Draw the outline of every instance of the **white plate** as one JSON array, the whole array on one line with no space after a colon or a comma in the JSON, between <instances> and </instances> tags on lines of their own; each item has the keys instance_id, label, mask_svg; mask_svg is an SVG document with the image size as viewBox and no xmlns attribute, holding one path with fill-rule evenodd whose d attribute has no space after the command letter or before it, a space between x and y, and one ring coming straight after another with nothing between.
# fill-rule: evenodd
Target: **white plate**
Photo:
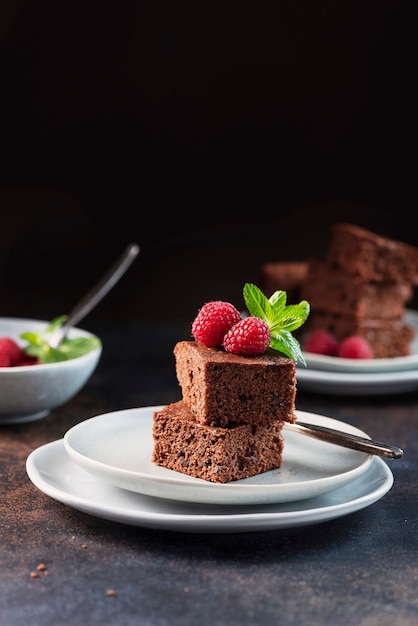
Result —
<instances>
[{"instance_id":1,"label":"white plate","mask_svg":"<svg viewBox=\"0 0 418 626\"><path fill-rule=\"evenodd\" d=\"M399 372L406 370L414 370L418 371L418 311L407 310L405 316L405 321L416 329L417 333L414 340L411 345L411 354L407 356L401 357L369 359L353 359L327 356L308 352L303 352L308 369L324 370L333 372L366 373Z\"/></svg>"},{"instance_id":2,"label":"white plate","mask_svg":"<svg viewBox=\"0 0 418 626\"><path fill-rule=\"evenodd\" d=\"M327 394L370 395L376 394L381 395L387 395L412 391L418 388L418 370L408 371L373 373L365 373L333 372L311 369L298 365L296 374L297 378L297 389Z\"/></svg>"},{"instance_id":3,"label":"white plate","mask_svg":"<svg viewBox=\"0 0 418 626\"><path fill-rule=\"evenodd\" d=\"M88 473L70 458L65 450L63 439L43 445L28 455L26 467L29 478L38 489L55 500L85 513L104 519L147 528L194 533L231 533L264 531L309 525L338 518L370 506L384 496L393 486L393 475L387 464L380 458L374 457L367 471L347 485L308 500L278 504L245 506L207 505L178 502L146 496L112 486Z\"/></svg>"},{"instance_id":4,"label":"white plate","mask_svg":"<svg viewBox=\"0 0 418 626\"><path fill-rule=\"evenodd\" d=\"M228 504L237 505L281 502L309 498L346 484L367 470L372 461L370 455L317 440L298 433L286 431L282 467L247 479L221 484L210 482L158 466L151 461L153 445L152 429L153 413L162 407L143 407L104 414L84 421L71 428L64 436L64 445L69 456L82 467L97 477L115 486L155 497L205 504ZM304 421L350 432L367 438L365 433L353 427L333 419L298 411L298 417Z\"/></svg>"}]
</instances>

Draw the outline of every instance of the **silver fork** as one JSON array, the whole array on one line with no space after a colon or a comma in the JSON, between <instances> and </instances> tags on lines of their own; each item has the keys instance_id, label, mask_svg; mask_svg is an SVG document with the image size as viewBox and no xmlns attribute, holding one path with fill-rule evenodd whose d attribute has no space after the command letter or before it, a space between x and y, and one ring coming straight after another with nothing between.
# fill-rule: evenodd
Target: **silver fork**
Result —
<instances>
[{"instance_id":1,"label":"silver fork","mask_svg":"<svg viewBox=\"0 0 418 626\"><path fill-rule=\"evenodd\" d=\"M140 249L136 243L131 243L125 250L119 259L115 262L98 282L78 303L70 312L67 319L64 324L53 331L48 338L49 345L54 348L58 348L70 329L89 313L103 298L118 281L126 271L138 254Z\"/></svg>"}]
</instances>

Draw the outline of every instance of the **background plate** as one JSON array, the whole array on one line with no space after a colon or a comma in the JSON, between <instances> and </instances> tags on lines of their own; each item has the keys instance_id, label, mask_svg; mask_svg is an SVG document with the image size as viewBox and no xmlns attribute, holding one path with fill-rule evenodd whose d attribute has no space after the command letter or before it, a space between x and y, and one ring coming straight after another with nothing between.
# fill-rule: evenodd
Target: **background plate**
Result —
<instances>
[{"instance_id":1,"label":"background plate","mask_svg":"<svg viewBox=\"0 0 418 626\"><path fill-rule=\"evenodd\" d=\"M384 395L390 395L396 393L403 393L412 391L418 388L418 370L408 371L373 373L366 373L333 372L310 369L298 365L296 373L298 390L312 391L324 394L373 395L373 394Z\"/></svg>"},{"instance_id":2,"label":"background plate","mask_svg":"<svg viewBox=\"0 0 418 626\"><path fill-rule=\"evenodd\" d=\"M409 324L415 328L417 333L415 338L411 345L411 355L402 357L371 359L352 359L326 356L307 352L303 352L308 368L336 372L364 373L387 372L397 372L407 370L418 370L418 312L408 309L405 315L405 322Z\"/></svg>"}]
</instances>

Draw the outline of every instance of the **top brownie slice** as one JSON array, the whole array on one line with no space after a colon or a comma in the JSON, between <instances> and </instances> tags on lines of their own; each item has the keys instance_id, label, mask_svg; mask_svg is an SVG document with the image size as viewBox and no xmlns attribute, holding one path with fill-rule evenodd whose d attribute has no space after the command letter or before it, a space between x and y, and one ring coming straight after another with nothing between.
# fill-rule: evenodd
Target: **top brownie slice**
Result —
<instances>
[{"instance_id":1,"label":"top brownie slice","mask_svg":"<svg viewBox=\"0 0 418 626\"><path fill-rule=\"evenodd\" d=\"M183 400L190 409L197 421L203 424L225 427L232 423L253 424L271 420L294 422L296 418L295 413L296 379L296 365L292 359L266 353L255 357L234 355L217 348L209 348L195 341L183 341L177 343L174 348L177 378L182 389Z\"/></svg>"},{"instance_id":2,"label":"top brownie slice","mask_svg":"<svg viewBox=\"0 0 418 626\"><path fill-rule=\"evenodd\" d=\"M330 263L342 268L348 273L360 276L363 280L368 281L418 284L418 248L408 244L380 236L368 230L346 223L336 223L331 228L331 239L326 259Z\"/></svg>"}]
</instances>

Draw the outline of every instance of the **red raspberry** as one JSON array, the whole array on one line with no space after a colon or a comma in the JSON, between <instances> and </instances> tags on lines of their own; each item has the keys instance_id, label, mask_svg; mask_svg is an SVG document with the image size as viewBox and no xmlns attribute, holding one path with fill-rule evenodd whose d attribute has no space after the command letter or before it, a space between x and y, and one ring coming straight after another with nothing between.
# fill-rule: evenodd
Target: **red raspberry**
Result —
<instances>
[{"instance_id":1,"label":"red raspberry","mask_svg":"<svg viewBox=\"0 0 418 626\"><path fill-rule=\"evenodd\" d=\"M10 367L10 360L7 354L2 354L0 351L0 367Z\"/></svg>"},{"instance_id":2,"label":"red raspberry","mask_svg":"<svg viewBox=\"0 0 418 626\"><path fill-rule=\"evenodd\" d=\"M353 335L353 336L348 337L341 342L339 348L337 352L337 356L344 358L359 359L368 359L373 358L373 351L371 347L367 341L362 337Z\"/></svg>"},{"instance_id":3,"label":"red raspberry","mask_svg":"<svg viewBox=\"0 0 418 626\"><path fill-rule=\"evenodd\" d=\"M192 325L192 334L197 341L208 347L222 345L225 334L229 331L231 327L242 319L238 310L231 303L220 301L212 301L203 305L194 321Z\"/></svg>"},{"instance_id":4,"label":"red raspberry","mask_svg":"<svg viewBox=\"0 0 418 626\"><path fill-rule=\"evenodd\" d=\"M20 363L26 356L23 351L17 343L12 339L8 337L0 337L0 367L12 367L20 364Z\"/></svg>"},{"instance_id":5,"label":"red raspberry","mask_svg":"<svg viewBox=\"0 0 418 626\"><path fill-rule=\"evenodd\" d=\"M223 344L226 351L240 355L256 355L261 354L266 351L269 346L271 337L268 325L263 321L256 317L248 317L243 319L232 327L225 336Z\"/></svg>"},{"instance_id":6,"label":"red raspberry","mask_svg":"<svg viewBox=\"0 0 418 626\"><path fill-rule=\"evenodd\" d=\"M338 348L338 342L328 331L324 330L317 330L312 333L307 339L304 346L304 350L307 352L319 354L329 356L336 356Z\"/></svg>"},{"instance_id":7,"label":"red raspberry","mask_svg":"<svg viewBox=\"0 0 418 626\"><path fill-rule=\"evenodd\" d=\"M41 364L41 362L37 357L24 354L22 358L23 360L17 364L20 366L28 366Z\"/></svg>"}]
</instances>

